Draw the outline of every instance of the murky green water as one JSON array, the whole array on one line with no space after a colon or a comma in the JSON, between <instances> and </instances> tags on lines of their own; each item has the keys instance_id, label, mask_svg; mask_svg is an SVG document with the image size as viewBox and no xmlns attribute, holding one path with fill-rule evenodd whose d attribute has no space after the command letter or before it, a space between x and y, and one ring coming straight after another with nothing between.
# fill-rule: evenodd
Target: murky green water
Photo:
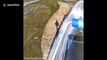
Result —
<instances>
[{"instance_id":1,"label":"murky green water","mask_svg":"<svg viewBox=\"0 0 107 60\"><path fill-rule=\"evenodd\" d=\"M74 40L81 42L84 42L84 33L83 32L79 32L74 38Z\"/></svg>"},{"instance_id":2,"label":"murky green water","mask_svg":"<svg viewBox=\"0 0 107 60\"><path fill-rule=\"evenodd\" d=\"M77 2L79 0L57 0L60 1L69 3L72 2Z\"/></svg>"},{"instance_id":3,"label":"murky green water","mask_svg":"<svg viewBox=\"0 0 107 60\"><path fill-rule=\"evenodd\" d=\"M24 16L24 57L26 58L29 57L27 58L34 57L41 58L42 56L42 52L40 47L41 45L40 44L43 31L46 24L51 15L56 11L59 7L57 0L47 0L49 1L43 0L41 0L32 4L28 5L25 7L23 8L27 10L27 11L31 11L29 13ZM25 60L27 59L23 59ZM31 9L33 10L30 10Z\"/></svg>"}]
</instances>

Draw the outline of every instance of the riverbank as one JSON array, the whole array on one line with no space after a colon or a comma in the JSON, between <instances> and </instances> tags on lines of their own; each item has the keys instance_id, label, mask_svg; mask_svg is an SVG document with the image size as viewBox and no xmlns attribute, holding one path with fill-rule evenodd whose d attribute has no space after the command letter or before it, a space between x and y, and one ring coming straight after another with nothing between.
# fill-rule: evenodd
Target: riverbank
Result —
<instances>
[{"instance_id":1,"label":"riverbank","mask_svg":"<svg viewBox=\"0 0 107 60\"><path fill-rule=\"evenodd\" d=\"M74 6L74 2L69 3L61 2L59 1L58 3L60 7L51 17L48 21L48 22L45 27L44 30L42 37L41 45L41 49L43 54L43 58L46 59L47 59L49 53L53 42L54 40L55 34L56 36L57 29L55 23L57 20L59 24L60 25L63 20L66 14L67 15L69 13L70 9Z\"/></svg>"}]
</instances>

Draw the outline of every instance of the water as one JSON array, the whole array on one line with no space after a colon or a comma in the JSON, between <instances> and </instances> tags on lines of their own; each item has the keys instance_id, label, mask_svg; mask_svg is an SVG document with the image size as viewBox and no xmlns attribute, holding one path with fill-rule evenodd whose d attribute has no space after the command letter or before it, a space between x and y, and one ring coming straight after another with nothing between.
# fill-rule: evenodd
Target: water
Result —
<instances>
[{"instance_id":1,"label":"water","mask_svg":"<svg viewBox=\"0 0 107 60\"><path fill-rule=\"evenodd\" d=\"M26 6L25 8L24 6L24 10L29 11L31 11L25 15L24 16L24 60L26 60L28 57L29 60L33 60L30 58L41 58L39 59L41 60L42 58L43 52L42 54L41 47L41 39L43 32L45 26L47 22L51 16L59 7L58 8L58 4L57 0L51 0L47 1L43 0L38 1L40 2L35 2ZM25 0L28 1L32 1L30 0ZM42 6L47 6L45 7ZM38 59L36 59L38 60L40 60Z\"/></svg>"},{"instance_id":2,"label":"water","mask_svg":"<svg viewBox=\"0 0 107 60\"><path fill-rule=\"evenodd\" d=\"M84 57L84 55L83 55L83 50L84 50L84 43L83 43L84 41L83 41L83 33L79 32L76 36L74 36L74 39L73 36L69 35L69 38L68 38L68 45L67 45L66 55L65 55L65 60L83 60ZM72 39L73 38L73 39Z\"/></svg>"},{"instance_id":3,"label":"water","mask_svg":"<svg viewBox=\"0 0 107 60\"><path fill-rule=\"evenodd\" d=\"M69 49L66 50L66 56L65 60L83 60L84 56L83 58L83 43L78 43L74 41L73 40L69 48Z\"/></svg>"}]
</instances>

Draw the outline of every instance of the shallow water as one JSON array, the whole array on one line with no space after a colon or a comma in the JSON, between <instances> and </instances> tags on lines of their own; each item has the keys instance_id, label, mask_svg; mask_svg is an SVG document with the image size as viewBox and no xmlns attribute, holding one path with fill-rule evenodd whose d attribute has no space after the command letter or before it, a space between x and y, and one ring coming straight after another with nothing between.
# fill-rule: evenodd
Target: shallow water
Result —
<instances>
[{"instance_id":1,"label":"shallow water","mask_svg":"<svg viewBox=\"0 0 107 60\"><path fill-rule=\"evenodd\" d=\"M36 2L28 5L24 7L24 12L26 12L24 16L24 58L27 58L30 60L33 60L30 58L38 58L35 60L43 60L41 59L43 54L41 50L41 46L40 42L41 44L41 39L43 32L45 26L49 19L52 15L52 14L58 10L59 6L57 0L47 0L49 1L44 0L40 0ZM31 0L27 0L29 1ZM23 59L25 60L27 59Z\"/></svg>"},{"instance_id":2,"label":"shallow water","mask_svg":"<svg viewBox=\"0 0 107 60\"><path fill-rule=\"evenodd\" d=\"M83 54L85 53L83 53L84 49L84 38L83 40L84 37L82 32L80 32L75 36L74 36L73 40L70 38L73 36L69 37L68 44L68 46L66 46L70 48L67 48L65 58L65 60L83 60L84 56ZM70 41L72 40L72 42ZM70 42L71 42L71 43L70 44Z\"/></svg>"},{"instance_id":3,"label":"shallow water","mask_svg":"<svg viewBox=\"0 0 107 60\"><path fill-rule=\"evenodd\" d=\"M41 1L30 4L23 8L25 9L30 12L25 15L24 16L24 60L26 60L28 57L29 60L33 60L30 58L34 57L32 58L36 58L38 59L36 60L40 60L37 58L43 58L42 57L42 53L40 45L41 47L41 44L40 44L43 31L46 24L51 15L58 9L58 5L57 0L51 0L47 1L43 0L39 0Z\"/></svg>"}]
</instances>

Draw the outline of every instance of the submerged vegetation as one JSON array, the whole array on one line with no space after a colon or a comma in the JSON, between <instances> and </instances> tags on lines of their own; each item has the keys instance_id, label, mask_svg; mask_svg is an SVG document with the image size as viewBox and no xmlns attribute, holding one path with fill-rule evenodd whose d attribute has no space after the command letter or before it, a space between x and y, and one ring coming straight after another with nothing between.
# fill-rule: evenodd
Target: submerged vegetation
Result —
<instances>
[{"instance_id":1,"label":"submerged vegetation","mask_svg":"<svg viewBox=\"0 0 107 60\"><path fill-rule=\"evenodd\" d=\"M39 0L36 2L32 3L25 6L24 7L24 22L23 20L24 24L24 58L30 58L32 57L37 58L42 58L43 54L41 50L41 41L42 35L44 31L45 26L50 18L53 14L54 13L59 9L58 1L64 1L64 2L66 1L71 2L68 0ZM30 0L23 0L26 1L32 1ZM64 11L66 10L65 8ZM31 0L33 1L35 0ZM27 59L23 59L25 60ZM40 59L36 59L38 60Z\"/></svg>"},{"instance_id":2,"label":"submerged vegetation","mask_svg":"<svg viewBox=\"0 0 107 60\"><path fill-rule=\"evenodd\" d=\"M58 10L59 6L57 0L47 0L49 1L43 0L39 0L39 1L28 5L24 7L24 11L25 10L28 12L30 12L25 15L24 16L24 57L42 57L42 54L40 46L41 39L44 28L47 22L52 15L52 14Z\"/></svg>"}]
</instances>

